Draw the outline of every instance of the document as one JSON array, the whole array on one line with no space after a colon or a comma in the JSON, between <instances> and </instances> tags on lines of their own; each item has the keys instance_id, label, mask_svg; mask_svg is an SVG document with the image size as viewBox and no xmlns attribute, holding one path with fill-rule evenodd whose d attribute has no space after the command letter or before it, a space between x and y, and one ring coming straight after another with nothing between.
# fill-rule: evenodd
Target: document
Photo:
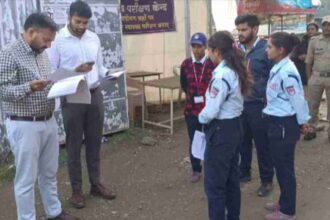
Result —
<instances>
[{"instance_id":1,"label":"document","mask_svg":"<svg viewBox=\"0 0 330 220\"><path fill-rule=\"evenodd\" d=\"M91 104L91 96L86 79L85 73L80 73L68 70L61 68L59 68L52 74L48 76L48 80L55 82L51 88L48 94L47 98L50 99L65 96L68 103L76 103ZM125 71L110 72L106 77L102 79L101 83L107 82L105 81L116 79L125 73Z\"/></svg>"},{"instance_id":2,"label":"document","mask_svg":"<svg viewBox=\"0 0 330 220\"><path fill-rule=\"evenodd\" d=\"M60 77L58 77L56 82L54 83L49 92L47 98L49 99L56 98L64 96L66 96L68 104L69 103L77 103L90 104L91 102L91 95L84 75L75 75L77 76L67 77L69 78L60 79Z\"/></svg>"},{"instance_id":3,"label":"document","mask_svg":"<svg viewBox=\"0 0 330 220\"><path fill-rule=\"evenodd\" d=\"M204 155L206 146L206 142L205 135L203 132L196 130L194 134L192 145L192 153L194 157L200 159L200 160L204 160Z\"/></svg>"}]
</instances>

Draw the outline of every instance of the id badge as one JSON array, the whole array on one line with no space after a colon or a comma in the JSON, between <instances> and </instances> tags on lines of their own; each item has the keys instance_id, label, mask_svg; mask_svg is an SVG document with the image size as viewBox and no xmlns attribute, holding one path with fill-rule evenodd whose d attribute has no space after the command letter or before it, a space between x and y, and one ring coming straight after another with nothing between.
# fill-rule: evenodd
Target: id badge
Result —
<instances>
[{"instance_id":1,"label":"id badge","mask_svg":"<svg viewBox=\"0 0 330 220\"><path fill-rule=\"evenodd\" d=\"M194 98L194 102L195 104L204 103L204 97L202 96L195 96Z\"/></svg>"}]
</instances>

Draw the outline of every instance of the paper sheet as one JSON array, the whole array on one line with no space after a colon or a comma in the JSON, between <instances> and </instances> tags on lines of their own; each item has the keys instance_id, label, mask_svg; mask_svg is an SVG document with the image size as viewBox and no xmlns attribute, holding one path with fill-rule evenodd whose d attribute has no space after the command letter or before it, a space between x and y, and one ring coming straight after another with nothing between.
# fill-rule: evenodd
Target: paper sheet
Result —
<instances>
[{"instance_id":1,"label":"paper sheet","mask_svg":"<svg viewBox=\"0 0 330 220\"><path fill-rule=\"evenodd\" d=\"M194 134L194 136L192 144L192 153L194 157L200 159L200 160L204 160L204 155L206 146L206 142L205 135L204 133L197 130L196 130Z\"/></svg>"},{"instance_id":2,"label":"paper sheet","mask_svg":"<svg viewBox=\"0 0 330 220\"><path fill-rule=\"evenodd\" d=\"M77 76L69 77L58 81L54 83L49 92L47 98L50 99L65 96L67 96L67 102L76 103L81 103L90 104L91 102L91 95L84 75L79 75Z\"/></svg>"}]
</instances>

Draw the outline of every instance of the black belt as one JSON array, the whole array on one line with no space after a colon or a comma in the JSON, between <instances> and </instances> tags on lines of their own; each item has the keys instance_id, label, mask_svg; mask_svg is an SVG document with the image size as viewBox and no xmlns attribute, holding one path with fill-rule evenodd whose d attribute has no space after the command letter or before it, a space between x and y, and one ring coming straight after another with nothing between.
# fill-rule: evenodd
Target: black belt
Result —
<instances>
[{"instance_id":1,"label":"black belt","mask_svg":"<svg viewBox=\"0 0 330 220\"><path fill-rule=\"evenodd\" d=\"M319 76L320 74L320 77L330 77L330 72L320 72Z\"/></svg>"},{"instance_id":2,"label":"black belt","mask_svg":"<svg viewBox=\"0 0 330 220\"><path fill-rule=\"evenodd\" d=\"M296 118L296 114L295 114L291 116L278 116L268 115L264 113L262 113L262 117L267 119L268 117L268 119L279 120L294 119Z\"/></svg>"},{"instance_id":3,"label":"black belt","mask_svg":"<svg viewBox=\"0 0 330 220\"><path fill-rule=\"evenodd\" d=\"M48 114L50 115L42 116L9 116L7 117L11 120L22 121L45 121L49 120L52 116L52 114Z\"/></svg>"}]
</instances>

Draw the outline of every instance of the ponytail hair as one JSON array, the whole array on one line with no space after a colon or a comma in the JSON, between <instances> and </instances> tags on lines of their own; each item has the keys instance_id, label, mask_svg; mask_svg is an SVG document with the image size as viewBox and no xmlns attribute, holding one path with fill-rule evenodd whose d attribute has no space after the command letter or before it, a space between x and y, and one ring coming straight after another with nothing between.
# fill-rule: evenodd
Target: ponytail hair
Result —
<instances>
[{"instance_id":1,"label":"ponytail hair","mask_svg":"<svg viewBox=\"0 0 330 220\"><path fill-rule=\"evenodd\" d=\"M285 56L289 55L291 53L295 46L295 37L285 32L276 32L270 36L270 40L271 42L277 49L284 48L285 52Z\"/></svg>"},{"instance_id":2,"label":"ponytail hair","mask_svg":"<svg viewBox=\"0 0 330 220\"><path fill-rule=\"evenodd\" d=\"M226 65L236 73L239 79L241 89L241 93L245 96L249 95L253 83L252 74L248 73L247 68L244 64L244 59L243 55L237 47L235 43L234 39L230 33L226 31L219 31L211 36L208 42L208 47L213 51L218 49L223 59L226 63Z\"/></svg>"}]
</instances>

